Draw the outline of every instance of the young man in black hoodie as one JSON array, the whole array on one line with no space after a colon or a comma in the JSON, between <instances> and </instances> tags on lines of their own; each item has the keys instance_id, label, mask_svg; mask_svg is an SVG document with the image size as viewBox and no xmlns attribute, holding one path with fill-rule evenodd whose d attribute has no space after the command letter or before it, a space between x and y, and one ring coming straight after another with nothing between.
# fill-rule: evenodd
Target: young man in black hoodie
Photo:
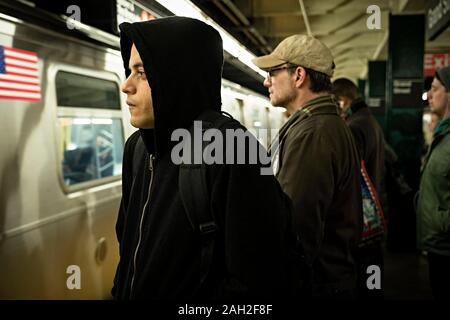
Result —
<instances>
[{"instance_id":1,"label":"young man in black hoodie","mask_svg":"<svg viewBox=\"0 0 450 320\"><path fill-rule=\"evenodd\" d=\"M131 124L140 129L130 137L125 145L123 167L123 194L116 227L120 248L120 261L117 269L112 292L115 299L201 299L265 298L285 296L293 283L289 267L291 237L290 202L272 175L261 175L261 164L215 164L206 166L207 207L218 228L210 235L214 240L210 265L205 267L202 244L204 234L191 225L179 188L179 166L171 157L171 152L176 143L170 139L174 130L191 128L195 120L205 113L219 114L221 107L221 76L223 60L222 41L218 32L206 24L194 19L179 17L170 17L145 22L121 24L121 48L127 79L122 86L122 91L126 93L131 115ZM231 120L220 130L244 128L236 121ZM137 153L138 146L143 143L144 152ZM193 192L201 192L199 186Z\"/></svg>"}]
</instances>

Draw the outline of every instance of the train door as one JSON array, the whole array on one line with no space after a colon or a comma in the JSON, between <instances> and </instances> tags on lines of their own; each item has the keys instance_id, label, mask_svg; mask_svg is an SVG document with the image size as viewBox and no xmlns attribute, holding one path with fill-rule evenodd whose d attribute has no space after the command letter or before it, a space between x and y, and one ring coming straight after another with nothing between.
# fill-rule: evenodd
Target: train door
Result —
<instances>
[{"instance_id":1,"label":"train door","mask_svg":"<svg viewBox=\"0 0 450 320\"><path fill-rule=\"evenodd\" d=\"M85 219L80 217L79 226L78 253L72 258L84 273L83 277L85 290L89 298L108 298L118 258L118 246L114 230L121 192L120 191L124 142L126 138L121 105L123 104L120 94L120 79L113 73L102 71L94 71L73 66L57 64L49 68L49 79L54 79L54 100L56 106L54 115L55 123L55 142L57 157L59 183L69 203L83 203L81 214L89 216ZM78 297L78 292L70 291L69 297Z\"/></svg>"},{"instance_id":2,"label":"train door","mask_svg":"<svg viewBox=\"0 0 450 320\"><path fill-rule=\"evenodd\" d=\"M125 138L122 106L123 100L120 95L120 79L115 73L44 61L42 74L44 92L41 104L31 106L15 105L17 110L25 109L35 111L25 120L17 119L16 127L20 128L20 123L33 124L33 129L29 136L16 151L19 161L13 168L19 181L2 182L8 189L7 212L2 212L4 223L0 245L0 298L13 299L108 299L118 260L118 247L115 231L115 224L121 196L121 177L122 157Z\"/></svg>"}]
</instances>

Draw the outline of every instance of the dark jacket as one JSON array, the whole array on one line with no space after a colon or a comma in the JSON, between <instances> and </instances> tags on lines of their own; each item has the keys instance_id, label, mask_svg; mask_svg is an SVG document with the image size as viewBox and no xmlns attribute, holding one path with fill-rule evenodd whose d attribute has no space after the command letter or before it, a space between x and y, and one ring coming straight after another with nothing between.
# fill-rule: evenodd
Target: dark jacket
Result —
<instances>
[{"instance_id":1,"label":"dark jacket","mask_svg":"<svg viewBox=\"0 0 450 320\"><path fill-rule=\"evenodd\" d=\"M348 119L347 117L347 123L355 139L356 145L361 159L364 160L368 174L371 179L374 186L379 194L381 191L381 186L384 175L384 164L385 145L383 132L380 126L373 116L366 103L361 99L356 99L351 106L352 113Z\"/></svg>"},{"instance_id":2,"label":"dark jacket","mask_svg":"<svg viewBox=\"0 0 450 320\"><path fill-rule=\"evenodd\" d=\"M322 96L310 101L289 119L280 131L279 168L277 177L284 191L291 197L294 207L294 226L302 238L305 251L312 264L313 272L313 280L317 294L334 289L352 289L355 285L355 264L352 254L362 230L362 205L359 175L359 164L357 151L354 140L350 131L337 113L337 106L330 96Z\"/></svg>"},{"instance_id":3,"label":"dark jacket","mask_svg":"<svg viewBox=\"0 0 450 320\"><path fill-rule=\"evenodd\" d=\"M139 23L121 25L121 48L125 67L127 71L131 45L134 43L143 61L152 94L155 122L155 130L141 130L130 137L125 145L123 167L123 194L116 227L117 236L120 244L120 259L112 292L116 299L185 299L253 297L266 297L280 294L286 290L288 279L286 258L288 249L286 245L290 219L289 214L290 203L273 176L260 176L260 165L208 165L208 185L210 193L210 208L218 225L212 266L203 287L197 290L200 280L201 242L200 235L192 229L181 201L178 186L179 167L171 159L171 150L175 143L170 141L172 130L179 128L190 128L194 120L205 110L221 110L221 74L223 59L222 42L218 32L211 27L197 20L179 17L171 17ZM139 163L133 180L133 150L139 138L142 138L147 151ZM228 126L232 128L243 128L235 121Z\"/></svg>"},{"instance_id":4,"label":"dark jacket","mask_svg":"<svg viewBox=\"0 0 450 320\"><path fill-rule=\"evenodd\" d=\"M435 133L428 153L422 174L419 193L417 210L418 214L418 236L419 246L421 250L425 250L439 255L450 256L450 117L441 123Z\"/></svg>"}]
</instances>

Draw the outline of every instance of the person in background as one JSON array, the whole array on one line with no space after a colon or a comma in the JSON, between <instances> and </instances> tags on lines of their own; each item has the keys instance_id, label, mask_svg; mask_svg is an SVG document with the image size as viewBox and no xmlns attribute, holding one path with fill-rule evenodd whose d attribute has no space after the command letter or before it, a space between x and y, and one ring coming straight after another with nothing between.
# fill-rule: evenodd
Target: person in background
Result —
<instances>
[{"instance_id":1,"label":"person in background","mask_svg":"<svg viewBox=\"0 0 450 320\"><path fill-rule=\"evenodd\" d=\"M356 283L355 262L353 256L353 250L362 231L362 204L359 174L359 160L356 146L350 130L338 115L336 102L330 94L334 64L331 52L322 42L312 36L294 35L283 40L271 54L253 59L255 65L268 72L264 85L269 91L271 105L285 107L290 117L280 131L278 137L280 143L277 148L273 143L270 149L271 154L274 158L274 170L283 189L292 199L294 206L294 227L301 236L306 254L312 267L313 278L312 283L314 298L354 299Z\"/></svg>"},{"instance_id":2,"label":"person in background","mask_svg":"<svg viewBox=\"0 0 450 320\"><path fill-rule=\"evenodd\" d=\"M378 194L382 192L381 188L384 175L385 157L385 143L382 129L372 114L368 106L363 99L358 96L358 88L352 81L346 78L339 78L334 81L332 91L341 108L346 120L355 140L361 160L364 160L367 172ZM384 269L383 264L383 256L382 239L378 238L359 247L356 252L356 257L358 268L358 298L383 298L383 273ZM376 265L380 267L381 273L381 288L369 290L366 284L367 274L366 270L369 265Z\"/></svg>"},{"instance_id":3,"label":"person in background","mask_svg":"<svg viewBox=\"0 0 450 320\"><path fill-rule=\"evenodd\" d=\"M441 119L434 130L432 142L425 160L422 172L417 204L418 224L418 239L419 249L426 250L429 268L429 278L432 291L435 298L450 301L450 193L450 66L437 70L430 89L428 93L428 97L431 111L436 113Z\"/></svg>"}]
</instances>

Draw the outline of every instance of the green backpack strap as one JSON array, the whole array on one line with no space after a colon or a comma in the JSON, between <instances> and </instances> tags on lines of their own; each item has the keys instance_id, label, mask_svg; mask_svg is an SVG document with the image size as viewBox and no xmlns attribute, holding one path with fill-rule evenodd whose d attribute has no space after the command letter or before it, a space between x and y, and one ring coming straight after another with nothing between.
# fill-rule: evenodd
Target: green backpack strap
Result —
<instances>
[{"instance_id":1,"label":"green backpack strap","mask_svg":"<svg viewBox=\"0 0 450 320\"><path fill-rule=\"evenodd\" d=\"M211 191L207 178L207 165L203 162L200 164L194 164L194 155L191 154L191 164L181 164L179 168L179 191L181 199L189 221L194 232L200 234L201 244L201 263L200 267L201 275L200 281L198 285L198 291L205 281L209 273L213 258L215 238L218 227L214 217L210 203L210 195ZM220 129L225 124L234 121L231 116L227 117L218 112L207 110L201 114L197 121L202 121L202 133L208 129L213 128ZM209 143L202 140L202 152ZM194 137L194 125L189 130L191 137Z\"/></svg>"}]
</instances>

